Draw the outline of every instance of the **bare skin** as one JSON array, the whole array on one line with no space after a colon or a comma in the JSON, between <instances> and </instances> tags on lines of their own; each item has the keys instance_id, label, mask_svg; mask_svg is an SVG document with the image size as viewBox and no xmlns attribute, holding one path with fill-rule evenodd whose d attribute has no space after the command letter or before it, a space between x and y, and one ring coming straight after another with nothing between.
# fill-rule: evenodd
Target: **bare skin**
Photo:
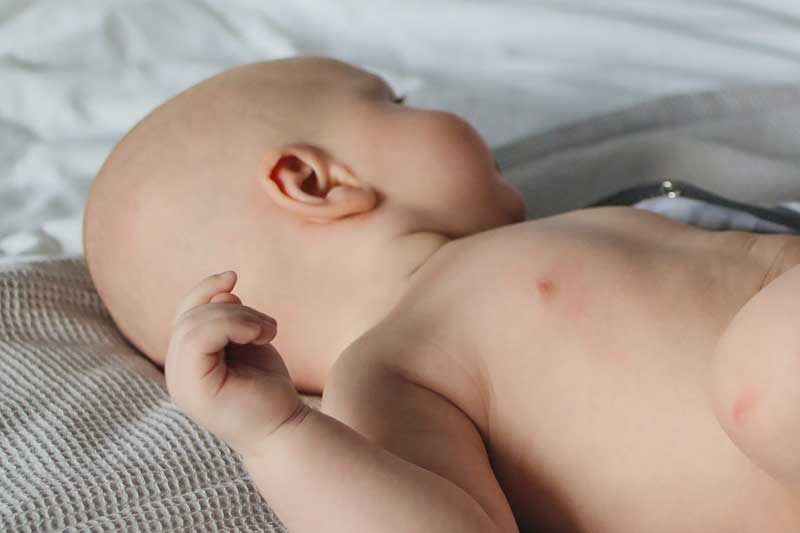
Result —
<instances>
[{"instance_id":1,"label":"bare skin","mask_svg":"<svg viewBox=\"0 0 800 533\"><path fill-rule=\"evenodd\" d=\"M386 159L412 141L397 134L401 117L378 101L391 94L378 78L372 93L338 101L337 109L351 102L349 126L309 143L271 146L258 156L265 173L253 173L272 224L284 219L298 246L317 246L309 272L337 245L341 256L324 264L340 283L319 299L319 312L335 329L315 329L290 312L272 313L270 301L253 289L259 263L239 258L232 275L194 278L170 293L149 292L171 311L165 325L131 341L141 346L167 346L146 354L164 363L168 389L180 409L238 450L258 488L291 531L335 531L792 532L800 530L800 454L792 443L800 439L800 331L800 266L800 238L702 230L631 208L592 208L525 223L520 196L494 172L490 152L474 130L450 116L406 109L409 130L432 146L431 152L411 151L419 173L433 168L435 155L454 150L461 166L455 171L440 163L432 174L447 188L463 186L447 203L426 202L442 191L424 180L388 181L386 172L408 163L404 158ZM115 276L92 217L100 216L104 193L87 210L87 260L112 313L133 332L141 331L112 292ZM318 285L287 272L285 281L301 301ZM371 134L393 138L392 150L363 152ZM294 389L323 393L321 412L308 408ZM315 352L309 331L320 332L336 353ZM379 113L393 113L395 129L371 129L367 117L380 124ZM317 183L300 194L296 185L308 179L313 167ZM365 284L360 261L377 262ZM163 212L159 225L169 227L171 213ZM364 242L359 253L341 243ZM351 117L361 105L364 122ZM334 65L343 79L354 75ZM276 298L274 308L291 308Z\"/></svg>"}]
</instances>

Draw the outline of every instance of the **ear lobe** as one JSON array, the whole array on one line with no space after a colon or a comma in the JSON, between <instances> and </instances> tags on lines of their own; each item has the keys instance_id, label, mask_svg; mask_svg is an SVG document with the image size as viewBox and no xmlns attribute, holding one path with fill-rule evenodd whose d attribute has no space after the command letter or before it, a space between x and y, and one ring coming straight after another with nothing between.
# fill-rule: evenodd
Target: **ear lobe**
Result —
<instances>
[{"instance_id":1,"label":"ear lobe","mask_svg":"<svg viewBox=\"0 0 800 533\"><path fill-rule=\"evenodd\" d=\"M377 196L375 190L359 180L347 169L342 165L332 161L329 156L315 147L304 145L291 145L270 154L266 161L265 174L262 178L266 191L274 203L288 211L305 219L320 222L325 222L371 210L377 204Z\"/></svg>"}]
</instances>

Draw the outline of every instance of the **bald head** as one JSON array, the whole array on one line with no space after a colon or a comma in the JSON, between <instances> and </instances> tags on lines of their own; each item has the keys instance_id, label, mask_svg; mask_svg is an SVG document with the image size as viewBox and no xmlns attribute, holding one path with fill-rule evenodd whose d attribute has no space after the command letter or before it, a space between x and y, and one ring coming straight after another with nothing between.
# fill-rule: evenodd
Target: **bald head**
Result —
<instances>
[{"instance_id":1,"label":"bald head","mask_svg":"<svg viewBox=\"0 0 800 533\"><path fill-rule=\"evenodd\" d=\"M355 339L385 315L420 264L446 240L524 219L524 205L518 192L498 178L490 148L470 125L453 114L398 105L392 88L379 76L334 59L303 57L245 65L210 78L176 96L149 114L115 146L92 185L84 214L84 252L95 287L124 336L155 362L164 362L177 303L193 285L210 274L231 269L239 274L235 291L245 304L274 316L281 325L273 344L282 353L295 380L319 385L327 367Z\"/></svg>"},{"instance_id":2,"label":"bald head","mask_svg":"<svg viewBox=\"0 0 800 533\"><path fill-rule=\"evenodd\" d=\"M84 250L90 273L97 289L121 331L139 349L156 361L162 361L168 342L172 314L180 296L205 275L228 269L238 269L241 278L247 255L265 251L252 249L253 220L271 230L261 232L260 244L269 249L274 260L289 268L295 256L279 246L289 238L292 229L269 208L269 202L260 202L257 187L262 155L267 148L312 138L321 121L301 120L298 109L308 110L307 116L319 116L308 107L318 105L326 87L340 79L364 77L364 72L337 61L319 58L295 58L242 66L209 79L176 96L150 113L116 145L95 179L88 198L84 218Z\"/></svg>"}]
</instances>

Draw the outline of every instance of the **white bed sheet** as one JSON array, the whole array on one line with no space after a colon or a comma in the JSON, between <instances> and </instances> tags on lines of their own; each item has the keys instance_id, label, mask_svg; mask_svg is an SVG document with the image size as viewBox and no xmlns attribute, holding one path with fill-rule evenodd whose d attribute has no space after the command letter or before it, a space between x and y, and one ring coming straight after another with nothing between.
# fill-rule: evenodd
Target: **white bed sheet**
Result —
<instances>
[{"instance_id":1,"label":"white bed sheet","mask_svg":"<svg viewBox=\"0 0 800 533\"><path fill-rule=\"evenodd\" d=\"M466 117L495 146L522 136L664 95L741 84L759 84L800 81L800 3L790 0L672 0L664 3L633 0L470 1L466 0L336 0L204 0L0 0L0 258L81 254L81 214L92 178L117 139L157 104L202 79L237 64L298 54L323 54L349 61L385 76L399 92L408 94L407 105L447 109Z\"/></svg>"}]
</instances>

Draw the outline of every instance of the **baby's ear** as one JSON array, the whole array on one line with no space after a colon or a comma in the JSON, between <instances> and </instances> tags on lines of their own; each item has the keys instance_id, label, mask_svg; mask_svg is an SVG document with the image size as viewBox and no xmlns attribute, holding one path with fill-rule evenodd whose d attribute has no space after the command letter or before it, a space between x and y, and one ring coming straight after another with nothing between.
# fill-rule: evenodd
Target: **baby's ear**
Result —
<instances>
[{"instance_id":1,"label":"baby's ear","mask_svg":"<svg viewBox=\"0 0 800 533\"><path fill-rule=\"evenodd\" d=\"M327 154L315 146L300 144L291 144L269 152L264 160L263 173L260 177L266 192L276 205L304 219L320 222L326 222L372 210L377 203L377 192L362 180L360 180L342 164L336 162Z\"/></svg>"}]
</instances>

